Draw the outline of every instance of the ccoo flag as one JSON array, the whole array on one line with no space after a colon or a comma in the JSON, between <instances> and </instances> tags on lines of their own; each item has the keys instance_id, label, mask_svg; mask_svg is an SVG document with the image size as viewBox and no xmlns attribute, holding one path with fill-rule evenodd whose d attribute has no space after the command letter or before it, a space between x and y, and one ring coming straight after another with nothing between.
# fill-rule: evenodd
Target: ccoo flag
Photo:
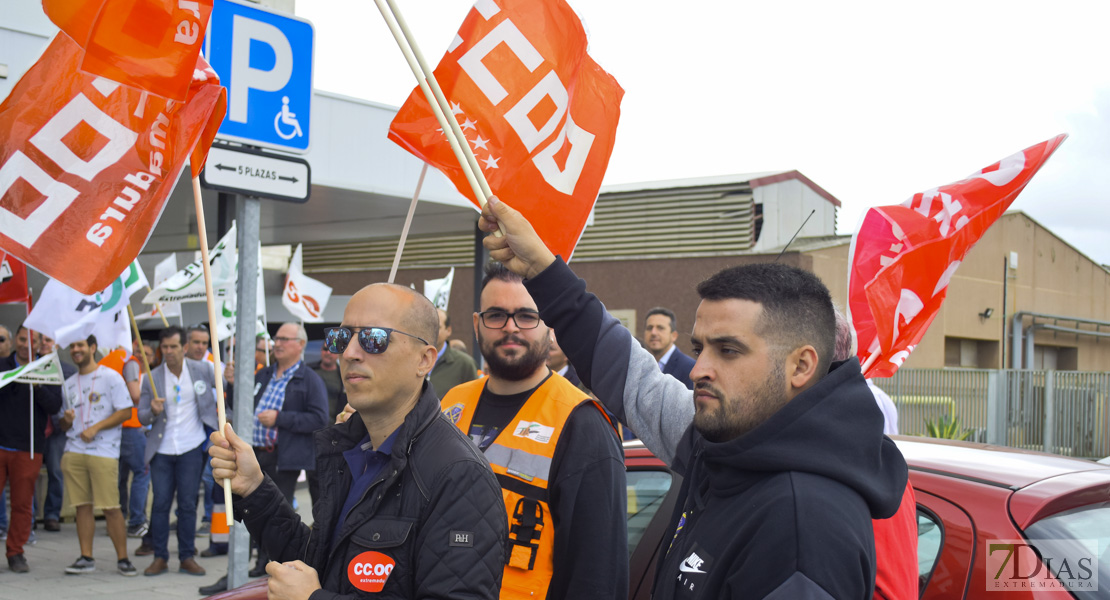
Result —
<instances>
[{"instance_id":1,"label":"ccoo flag","mask_svg":"<svg viewBox=\"0 0 1110 600\"><path fill-rule=\"evenodd\" d=\"M587 37L581 21L564 0L481 0L474 5L434 73L452 109L447 118L456 118L469 144L493 193L526 216L550 250L569 259L584 229L598 193L613 148L624 89L587 54ZM417 86L400 109L388 130L390 139L447 175L459 190L477 205L476 199L421 90Z\"/></svg>"},{"instance_id":2,"label":"ccoo flag","mask_svg":"<svg viewBox=\"0 0 1110 600\"><path fill-rule=\"evenodd\" d=\"M1060 135L1001 160L957 182L916 194L900 205L876 207L868 210L852 240L848 286L850 316L858 341L858 355L864 364L871 363L863 375L870 377L889 377L897 370L923 337L945 298L949 282L966 255L985 232L1005 211L1067 136Z\"/></svg>"},{"instance_id":3,"label":"ccoo flag","mask_svg":"<svg viewBox=\"0 0 1110 600\"><path fill-rule=\"evenodd\" d=\"M282 295L282 305L297 318L305 322L323 322L322 315L332 292L332 288L303 274L302 267L302 245L298 244L290 263L285 284Z\"/></svg>"},{"instance_id":4,"label":"ccoo flag","mask_svg":"<svg viewBox=\"0 0 1110 600\"><path fill-rule=\"evenodd\" d=\"M188 97L194 69L201 51L213 5L212 0L43 0L43 9L48 17L83 49L81 71L135 87L172 100L183 101Z\"/></svg>"},{"instance_id":5,"label":"ccoo flag","mask_svg":"<svg viewBox=\"0 0 1110 600\"><path fill-rule=\"evenodd\" d=\"M82 49L66 35L58 34L41 57L15 85L9 97L0 105L0 246L20 260L86 295L102 290L135 259L150 235L187 160L198 171L224 114L225 92L204 59L197 59L187 101L176 102L79 71Z\"/></svg>"}]
</instances>

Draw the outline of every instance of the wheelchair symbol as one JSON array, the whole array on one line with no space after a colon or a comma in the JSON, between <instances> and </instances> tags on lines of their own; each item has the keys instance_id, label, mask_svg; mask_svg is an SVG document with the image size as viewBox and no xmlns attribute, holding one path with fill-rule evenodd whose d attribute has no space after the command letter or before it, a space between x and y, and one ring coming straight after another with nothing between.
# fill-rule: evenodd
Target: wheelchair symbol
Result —
<instances>
[{"instance_id":1,"label":"wheelchair symbol","mask_svg":"<svg viewBox=\"0 0 1110 600\"><path fill-rule=\"evenodd\" d=\"M275 115L274 126L276 132L278 136L285 140L290 140L296 137L301 137L303 134L295 114L289 110L289 100L288 96L283 96L282 101L283 105L280 111ZM293 128L292 132L287 134L282 131L280 124L284 124Z\"/></svg>"}]
</instances>

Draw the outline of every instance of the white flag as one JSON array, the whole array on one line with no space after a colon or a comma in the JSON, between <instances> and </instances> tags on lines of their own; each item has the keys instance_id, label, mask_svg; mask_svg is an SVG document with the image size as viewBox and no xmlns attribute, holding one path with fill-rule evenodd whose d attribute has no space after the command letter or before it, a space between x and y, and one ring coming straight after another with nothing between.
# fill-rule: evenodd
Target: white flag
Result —
<instances>
[{"instance_id":1,"label":"white flag","mask_svg":"<svg viewBox=\"0 0 1110 600\"><path fill-rule=\"evenodd\" d=\"M322 315L332 292L332 288L314 279L305 276L302 271L302 245L298 244L290 263L282 296L282 302L284 307L297 318L305 322L323 322Z\"/></svg>"},{"instance_id":2,"label":"white flag","mask_svg":"<svg viewBox=\"0 0 1110 600\"><path fill-rule=\"evenodd\" d=\"M234 289L228 298L224 299L218 312L216 329L218 341L223 341L235 334L237 318L237 293ZM256 336L264 334L268 335L267 327L264 284L261 265L261 243L258 247L258 266L256 316Z\"/></svg>"},{"instance_id":3,"label":"white flag","mask_svg":"<svg viewBox=\"0 0 1110 600\"><path fill-rule=\"evenodd\" d=\"M0 388L14 382L34 384L59 385L64 385L64 377L56 351L51 353L27 364L10 371L0 372Z\"/></svg>"},{"instance_id":4,"label":"white flag","mask_svg":"<svg viewBox=\"0 0 1110 600\"><path fill-rule=\"evenodd\" d=\"M136 314L136 319L140 320L149 319L160 319L159 312L159 306L161 308L161 312L167 319L181 316L181 303L173 302L166 303L160 303L145 313L141 314ZM159 285L165 281L171 276L178 272L176 253L171 253L170 255L155 266L154 275L154 282L155 286Z\"/></svg>"},{"instance_id":5,"label":"white flag","mask_svg":"<svg viewBox=\"0 0 1110 600\"><path fill-rule=\"evenodd\" d=\"M438 308L447 312L455 268L451 267L448 274L443 279L424 280L424 295Z\"/></svg>"},{"instance_id":6,"label":"white flag","mask_svg":"<svg viewBox=\"0 0 1110 600\"><path fill-rule=\"evenodd\" d=\"M159 284L143 298L142 303L149 304L171 302L206 302L206 293L202 262L198 260L191 263ZM237 275L236 230L234 221L228 232L209 252L209 258L214 294L218 300L229 299L233 294Z\"/></svg>"},{"instance_id":7,"label":"white flag","mask_svg":"<svg viewBox=\"0 0 1110 600\"><path fill-rule=\"evenodd\" d=\"M125 272L103 291L92 295L85 295L51 278L47 283L39 299L23 324L30 330L44 333L54 338L59 346L64 347L75 341L85 339L91 334L96 336L99 348L109 350L121 346L131 349L131 335L126 308L133 293L146 287L147 281L137 262L133 262Z\"/></svg>"}]
</instances>

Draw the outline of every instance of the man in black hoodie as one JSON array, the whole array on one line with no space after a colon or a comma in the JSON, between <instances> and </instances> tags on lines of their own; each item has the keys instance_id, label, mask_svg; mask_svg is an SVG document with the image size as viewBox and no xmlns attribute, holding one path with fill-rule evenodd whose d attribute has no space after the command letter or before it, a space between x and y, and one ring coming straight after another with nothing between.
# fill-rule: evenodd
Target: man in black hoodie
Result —
<instances>
[{"instance_id":1,"label":"man in black hoodie","mask_svg":"<svg viewBox=\"0 0 1110 600\"><path fill-rule=\"evenodd\" d=\"M494 231L499 223L506 236L485 238L492 257L523 276L544 320L558 332L559 342L583 381L614 414L637 432L648 447L685 478L657 571L653 599L679 598L870 598L874 584L875 556L871 518L888 518L897 511L907 480L906 463L892 441L882 435L882 420L855 359L830 365L835 332L833 307L827 289L813 274L783 265L761 264L726 269L697 286L701 299L692 336L697 361L692 371L693 395L678 381L662 374L654 361L562 261L549 252L520 214L492 198L478 223L484 231Z\"/></svg>"}]
</instances>

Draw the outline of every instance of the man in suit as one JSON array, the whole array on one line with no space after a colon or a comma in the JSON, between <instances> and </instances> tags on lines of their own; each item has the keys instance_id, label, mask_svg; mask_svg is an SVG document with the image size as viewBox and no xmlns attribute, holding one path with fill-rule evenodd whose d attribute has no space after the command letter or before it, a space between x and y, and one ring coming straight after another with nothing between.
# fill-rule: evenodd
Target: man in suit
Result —
<instances>
[{"instance_id":1,"label":"man in suit","mask_svg":"<svg viewBox=\"0 0 1110 600\"><path fill-rule=\"evenodd\" d=\"M678 350L674 343L678 338L676 317L673 311L662 307L657 307L648 311L645 323L644 342L647 349L654 357L659 364L661 371L679 380L689 389L693 389L690 373L695 364L694 359Z\"/></svg>"},{"instance_id":2,"label":"man in suit","mask_svg":"<svg viewBox=\"0 0 1110 600\"><path fill-rule=\"evenodd\" d=\"M168 570L169 513L176 492L177 507L177 538L181 572L200 576L206 573L195 561L196 504L205 459L202 448L209 432L218 429L214 368L211 363L185 358L184 334L180 327L171 326L162 331L159 335L163 364L151 372L156 390L150 388L150 378L143 379L138 414L141 423L151 426L145 452L145 462L150 466L153 497L151 523L155 560L143 573L148 576L160 575Z\"/></svg>"},{"instance_id":3,"label":"man in suit","mask_svg":"<svg viewBox=\"0 0 1110 600\"><path fill-rule=\"evenodd\" d=\"M437 308L440 326L437 341L437 361L429 376L430 381L436 394L441 397L456 385L477 379L477 368L475 362L469 355L450 346L448 340L452 333L448 312Z\"/></svg>"}]
</instances>

